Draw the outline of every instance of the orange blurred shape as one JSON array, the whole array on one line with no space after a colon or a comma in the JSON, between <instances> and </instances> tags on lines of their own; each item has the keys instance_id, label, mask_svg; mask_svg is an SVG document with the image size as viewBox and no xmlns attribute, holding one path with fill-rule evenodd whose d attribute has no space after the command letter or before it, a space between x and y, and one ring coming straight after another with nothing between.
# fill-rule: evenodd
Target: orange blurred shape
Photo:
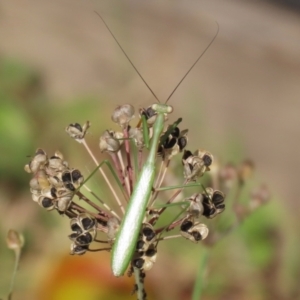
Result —
<instances>
[{"instance_id":1,"label":"orange blurred shape","mask_svg":"<svg viewBox=\"0 0 300 300\"><path fill-rule=\"evenodd\" d=\"M114 277L111 271L109 262L111 258L107 255L98 255L94 253L88 253L83 256L73 256L69 255L63 256L61 260L49 267L52 268L44 280L37 293L37 299L50 300L79 300L83 299L94 300L98 300L102 299L109 300L116 300L120 299L125 300L131 300L137 298L132 293L134 285L134 277L123 276L118 278Z\"/></svg>"}]
</instances>

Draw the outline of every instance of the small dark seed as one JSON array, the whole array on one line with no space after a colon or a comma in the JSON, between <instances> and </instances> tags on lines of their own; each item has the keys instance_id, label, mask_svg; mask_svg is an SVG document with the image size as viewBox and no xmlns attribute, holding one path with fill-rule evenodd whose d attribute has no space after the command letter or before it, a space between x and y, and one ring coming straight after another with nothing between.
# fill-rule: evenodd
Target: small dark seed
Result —
<instances>
[{"instance_id":1,"label":"small dark seed","mask_svg":"<svg viewBox=\"0 0 300 300\"><path fill-rule=\"evenodd\" d=\"M189 220L184 220L180 227L181 231L182 231L186 232L187 231L193 226L193 222L192 222Z\"/></svg>"},{"instance_id":2,"label":"small dark seed","mask_svg":"<svg viewBox=\"0 0 300 300\"><path fill-rule=\"evenodd\" d=\"M52 187L50 191L51 192L51 196L54 198L58 197L56 195L56 190L57 192L56 188Z\"/></svg>"},{"instance_id":3,"label":"small dark seed","mask_svg":"<svg viewBox=\"0 0 300 300\"><path fill-rule=\"evenodd\" d=\"M71 173L69 172L65 172L62 176L62 180L65 184L65 182L70 182L71 180Z\"/></svg>"},{"instance_id":4,"label":"small dark seed","mask_svg":"<svg viewBox=\"0 0 300 300\"><path fill-rule=\"evenodd\" d=\"M146 240L148 241L152 240L155 236L155 232L150 228L147 227L143 229L142 232L145 237L146 235Z\"/></svg>"},{"instance_id":5,"label":"small dark seed","mask_svg":"<svg viewBox=\"0 0 300 300\"><path fill-rule=\"evenodd\" d=\"M181 151L186 147L187 143L187 139L184 137L182 137L178 139L177 143L179 147L180 151Z\"/></svg>"},{"instance_id":6,"label":"small dark seed","mask_svg":"<svg viewBox=\"0 0 300 300\"><path fill-rule=\"evenodd\" d=\"M75 182L81 178L82 176L79 170L73 170L72 172L72 176L73 182Z\"/></svg>"},{"instance_id":7,"label":"small dark seed","mask_svg":"<svg viewBox=\"0 0 300 300\"><path fill-rule=\"evenodd\" d=\"M196 241L200 241L202 238L201 234L197 231L194 231L191 233L194 238Z\"/></svg>"},{"instance_id":8,"label":"small dark seed","mask_svg":"<svg viewBox=\"0 0 300 300\"><path fill-rule=\"evenodd\" d=\"M145 243L144 241L140 240L137 242L137 246L136 249L139 250L143 248Z\"/></svg>"},{"instance_id":9,"label":"small dark seed","mask_svg":"<svg viewBox=\"0 0 300 300\"><path fill-rule=\"evenodd\" d=\"M224 200L224 196L221 194L217 192L216 191L213 195L212 200L215 205L217 205L223 202Z\"/></svg>"},{"instance_id":10,"label":"small dark seed","mask_svg":"<svg viewBox=\"0 0 300 300\"><path fill-rule=\"evenodd\" d=\"M215 208L220 209L225 209L225 204L220 204L215 206L217 207Z\"/></svg>"},{"instance_id":11,"label":"small dark seed","mask_svg":"<svg viewBox=\"0 0 300 300\"><path fill-rule=\"evenodd\" d=\"M82 128L80 124L79 123L76 123L69 125L78 129L78 130L82 132Z\"/></svg>"},{"instance_id":12,"label":"small dark seed","mask_svg":"<svg viewBox=\"0 0 300 300\"><path fill-rule=\"evenodd\" d=\"M69 235L70 240L71 239L75 239L78 235L78 233L73 233Z\"/></svg>"},{"instance_id":13,"label":"small dark seed","mask_svg":"<svg viewBox=\"0 0 300 300\"><path fill-rule=\"evenodd\" d=\"M42 205L44 208L48 208L52 206L53 204L52 199L46 197L45 198L44 197L42 201Z\"/></svg>"},{"instance_id":14,"label":"small dark seed","mask_svg":"<svg viewBox=\"0 0 300 300\"><path fill-rule=\"evenodd\" d=\"M188 150L185 150L183 154L183 155L182 159L185 160L189 157L192 156L192 152Z\"/></svg>"},{"instance_id":15,"label":"small dark seed","mask_svg":"<svg viewBox=\"0 0 300 300\"><path fill-rule=\"evenodd\" d=\"M208 155L204 155L202 159L203 159L204 163L204 165L208 167L209 166L211 165L212 161L211 157Z\"/></svg>"},{"instance_id":16,"label":"small dark seed","mask_svg":"<svg viewBox=\"0 0 300 300\"><path fill-rule=\"evenodd\" d=\"M84 234L80 236L76 239L76 242L79 242L77 243L83 245L91 243L93 239L92 238L91 234L89 233L85 233L87 234Z\"/></svg>"},{"instance_id":17,"label":"small dark seed","mask_svg":"<svg viewBox=\"0 0 300 300\"><path fill-rule=\"evenodd\" d=\"M66 188L72 191L75 191L75 188L72 183L68 182L70 183L66 183L65 186Z\"/></svg>"},{"instance_id":18,"label":"small dark seed","mask_svg":"<svg viewBox=\"0 0 300 300\"><path fill-rule=\"evenodd\" d=\"M154 256L157 252L155 249L151 248L149 249L145 252L146 257L147 256L150 257Z\"/></svg>"},{"instance_id":19,"label":"small dark seed","mask_svg":"<svg viewBox=\"0 0 300 300\"><path fill-rule=\"evenodd\" d=\"M140 269L143 267L144 263L144 259L140 258L139 259L135 259L133 262L134 267L136 267Z\"/></svg>"},{"instance_id":20,"label":"small dark seed","mask_svg":"<svg viewBox=\"0 0 300 300\"><path fill-rule=\"evenodd\" d=\"M176 145L177 141L177 139L175 138L173 138L169 140L168 141L165 145L166 150L167 149L170 149L174 147Z\"/></svg>"},{"instance_id":21,"label":"small dark seed","mask_svg":"<svg viewBox=\"0 0 300 300\"><path fill-rule=\"evenodd\" d=\"M173 131L171 133L172 136L178 138L180 134L180 131L178 127L175 127Z\"/></svg>"},{"instance_id":22,"label":"small dark seed","mask_svg":"<svg viewBox=\"0 0 300 300\"><path fill-rule=\"evenodd\" d=\"M82 246L76 245L74 249L74 253L76 253L78 255L82 255L86 252L87 248L87 246Z\"/></svg>"},{"instance_id":23,"label":"small dark seed","mask_svg":"<svg viewBox=\"0 0 300 300\"><path fill-rule=\"evenodd\" d=\"M82 230L80 226L76 223L75 223L71 225L71 230L74 231L78 234L82 233Z\"/></svg>"},{"instance_id":24,"label":"small dark seed","mask_svg":"<svg viewBox=\"0 0 300 300\"><path fill-rule=\"evenodd\" d=\"M81 220L82 225L85 230L87 230L91 228L95 225L95 220L89 218L85 218Z\"/></svg>"}]
</instances>

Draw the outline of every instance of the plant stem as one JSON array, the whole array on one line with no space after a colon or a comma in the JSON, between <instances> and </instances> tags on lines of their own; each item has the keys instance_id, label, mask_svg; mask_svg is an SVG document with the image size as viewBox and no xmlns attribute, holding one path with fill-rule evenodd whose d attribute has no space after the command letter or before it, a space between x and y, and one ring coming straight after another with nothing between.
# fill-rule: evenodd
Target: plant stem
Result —
<instances>
[{"instance_id":1,"label":"plant stem","mask_svg":"<svg viewBox=\"0 0 300 300\"><path fill-rule=\"evenodd\" d=\"M146 298L146 296L144 288L144 280L141 275L141 271L137 268L134 267L134 275L136 284L136 288L137 298L139 300L145 300Z\"/></svg>"},{"instance_id":2,"label":"plant stem","mask_svg":"<svg viewBox=\"0 0 300 300\"><path fill-rule=\"evenodd\" d=\"M201 300L201 296L203 292L204 282L204 277L206 270L208 259L209 254L208 249L207 249L203 247L202 256L200 260L199 267L196 280L194 287L192 298L192 300Z\"/></svg>"},{"instance_id":3,"label":"plant stem","mask_svg":"<svg viewBox=\"0 0 300 300\"><path fill-rule=\"evenodd\" d=\"M13 273L11 279L10 288L8 298L9 300L12 299L12 295L14 283L15 279L19 264L21 251L20 249L14 251L15 253L15 261Z\"/></svg>"}]
</instances>

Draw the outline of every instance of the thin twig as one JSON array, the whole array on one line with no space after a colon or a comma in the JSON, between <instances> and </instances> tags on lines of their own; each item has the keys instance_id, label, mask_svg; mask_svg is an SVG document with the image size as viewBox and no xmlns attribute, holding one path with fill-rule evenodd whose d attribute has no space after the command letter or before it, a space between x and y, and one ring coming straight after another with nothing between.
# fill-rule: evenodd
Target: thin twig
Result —
<instances>
[{"instance_id":1,"label":"thin twig","mask_svg":"<svg viewBox=\"0 0 300 300\"><path fill-rule=\"evenodd\" d=\"M107 184L118 204L123 214L125 213L125 210L120 200L110 182L106 175L102 169L102 167L99 167L99 170L100 172ZM99 166L99 164L97 160L90 149L85 140L85 138L82 143L97 166Z\"/></svg>"}]
</instances>

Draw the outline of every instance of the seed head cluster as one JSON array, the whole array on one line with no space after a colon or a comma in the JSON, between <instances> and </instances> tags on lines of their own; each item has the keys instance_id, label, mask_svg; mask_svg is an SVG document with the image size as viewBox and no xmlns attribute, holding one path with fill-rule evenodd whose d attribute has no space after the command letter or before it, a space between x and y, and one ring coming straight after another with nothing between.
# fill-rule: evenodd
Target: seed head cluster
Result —
<instances>
[{"instance_id":1,"label":"seed head cluster","mask_svg":"<svg viewBox=\"0 0 300 300\"><path fill-rule=\"evenodd\" d=\"M85 181L80 170L71 168L61 153L57 150L50 158L43 149L38 149L24 169L33 175L30 181L30 190L33 200L48 211L55 211L70 218L70 254L81 255L89 251L108 250L112 248L128 202L135 187L135 183L146 155L144 154L151 143L153 132L152 128L156 119L157 113L152 106L139 110L139 120L136 126L132 127L130 123L134 117L135 110L132 105L126 104L116 108L112 115L112 120L120 126L121 131L105 130L100 137L99 147L101 152L108 154L111 158L111 162L107 164L116 176L121 191L116 191L116 184L110 182L103 167L98 162L88 146L85 138L87 131L91 125L89 121L84 124L74 123L67 126L66 131L70 137L83 144L96 163L96 168L94 172L99 170L112 192L112 201L116 201L121 211L114 211L110 206L110 202L104 201L88 188L88 180ZM141 227L135 251L132 256L131 268L137 268L143 272L151 269L156 261L159 242L170 238L182 237L194 243L198 243L207 237L209 233L208 227L199 221L202 217L210 219L224 211L225 207L224 201L225 197L222 192L211 188L203 188L198 184L200 192L182 199L182 191L194 183L208 171L213 163L213 155L205 150L199 149L193 152L185 149L188 143L188 129L180 130L179 125L182 119L178 119L175 123L169 125L162 131L157 149L157 161L160 167L151 195L149 195L148 206L145 219ZM164 188L174 193L165 200L165 205L156 209L157 199L161 192L172 158L182 152L182 184L176 187ZM156 223L170 204L178 203L178 209L181 213L164 226L157 227ZM107 243L107 247L96 249L91 247L92 242ZM85 208L79 203L78 199L87 203L91 209ZM92 196L88 197L81 191L85 189ZM168 235L177 229L178 235ZM100 234L104 235L104 239L98 240ZM167 113L163 118L167 123ZM132 164L134 160L138 165Z\"/></svg>"}]
</instances>

